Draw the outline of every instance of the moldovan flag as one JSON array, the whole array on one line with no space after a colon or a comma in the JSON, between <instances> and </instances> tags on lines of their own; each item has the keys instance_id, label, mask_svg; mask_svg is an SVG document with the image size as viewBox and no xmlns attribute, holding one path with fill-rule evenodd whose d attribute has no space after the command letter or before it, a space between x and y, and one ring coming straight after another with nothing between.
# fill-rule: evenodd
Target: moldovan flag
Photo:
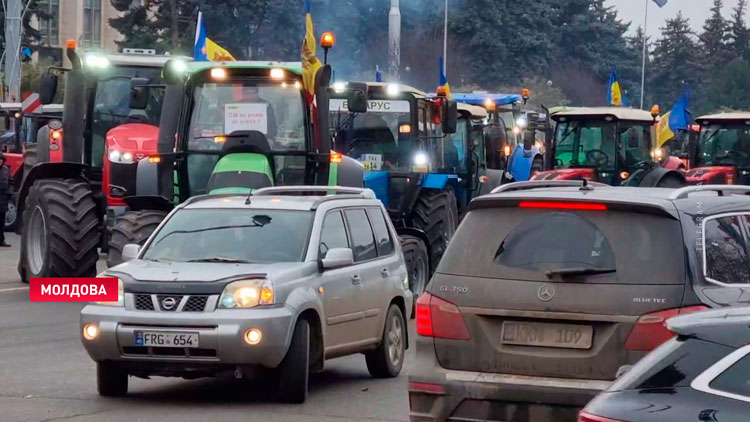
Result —
<instances>
[{"instance_id":1,"label":"moldovan flag","mask_svg":"<svg viewBox=\"0 0 750 422\"><path fill-rule=\"evenodd\" d=\"M196 33L194 45L194 59L197 61L235 61L236 59L225 49L207 37L203 19L202 12L198 12L198 21L196 27Z\"/></svg>"},{"instance_id":2,"label":"moldovan flag","mask_svg":"<svg viewBox=\"0 0 750 422\"><path fill-rule=\"evenodd\" d=\"M314 33L311 12L310 0L306 0L306 29L301 51L302 70L303 82L303 87L307 95L306 96L310 103L314 102L315 88L315 81L316 75L322 64L316 56L316 39Z\"/></svg>"}]
</instances>

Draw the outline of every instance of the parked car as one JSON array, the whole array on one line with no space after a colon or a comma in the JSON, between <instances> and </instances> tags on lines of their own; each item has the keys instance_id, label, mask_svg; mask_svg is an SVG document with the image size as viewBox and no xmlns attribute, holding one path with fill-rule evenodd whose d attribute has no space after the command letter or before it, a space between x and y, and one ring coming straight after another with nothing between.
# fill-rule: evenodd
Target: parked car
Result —
<instances>
[{"instance_id":1,"label":"parked car","mask_svg":"<svg viewBox=\"0 0 750 422\"><path fill-rule=\"evenodd\" d=\"M408 342L406 325L412 306L405 264L396 233L384 208L370 189L328 187L279 187L260 189L249 196L215 195L196 197L175 208L139 251L138 245L127 245L123 255L131 260L107 270L102 276L118 277L121 288L119 301L87 305L81 312L80 320L83 346L97 365L97 386L100 395L115 396L127 393L128 377L171 376L190 378L225 375L244 378L259 370L273 369L280 399L292 402L303 402L307 395L309 371L321 371L326 359L363 352L369 372L376 377L397 377L403 365Z\"/></svg>"},{"instance_id":2,"label":"parked car","mask_svg":"<svg viewBox=\"0 0 750 422\"><path fill-rule=\"evenodd\" d=\"M670 319L666 326L679 336L661 346L641 360L604 392L597 396L579 415L579 422L746 422L750 413L750 319L750 308L734 308L709 311Z\"/></svg>"},{"instance_id":3,"label":"parked car","mask_svg":"<svg viewBox=\"0 0 750 422\"><path fill-rule=\"evenodd\" d=\"M410 420L575 421L579 410L599 392L608 388L620 369L633 364L651 350L674 336L663 324L667 318L706 309L747 303L747 295L738 285L750 284L750 264L747 254L750 200L748 187L704 186L679 189L612 187L577 181L519 182L498 188L491 194L475 199L458 229L425 293L416 303L417 365L409 374Z\"/></svg>"}]
</instances>

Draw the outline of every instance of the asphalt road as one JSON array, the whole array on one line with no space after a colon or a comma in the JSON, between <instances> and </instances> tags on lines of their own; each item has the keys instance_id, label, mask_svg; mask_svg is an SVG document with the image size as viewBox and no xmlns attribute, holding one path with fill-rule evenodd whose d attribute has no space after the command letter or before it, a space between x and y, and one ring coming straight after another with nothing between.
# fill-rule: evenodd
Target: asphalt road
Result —
<instances>
[{"instance_id":1,"label":"asphalt road","mask_svg":"<svg viewBox=\"0 0 750 422\"><path fill-rule=\"evenodd\" d=\"M368 375L363 356L358 355L327 361L325 372L311 377L309 398L303 406L271 402L263 386L250 382L206 379L189 381L178 379L157 378L149 380L131 378L128 397L114 399L98 397L95 386L95 366L80 344L78 333L78 313L83 305L72 303L30 303L27 287L20 283L16 271L19 241L17 236L11 234L7 239L14 247L0 250L0 422L93 421L117 421L130 422L151 421L202 422L239 421L270 422L295 421L327 422L354 421L408 421L408 406L406 375L415 350L409 349L405 368L400 377L388 380L375 380ZM411 338L415 334L411 326Z\"/></svg>"}]
</instances>

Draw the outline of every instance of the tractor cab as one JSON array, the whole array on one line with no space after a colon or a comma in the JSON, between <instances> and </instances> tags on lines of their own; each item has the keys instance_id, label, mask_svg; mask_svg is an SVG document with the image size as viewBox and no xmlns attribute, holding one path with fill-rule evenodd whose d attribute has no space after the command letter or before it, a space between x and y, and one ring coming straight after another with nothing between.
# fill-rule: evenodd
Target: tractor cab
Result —
<instances>
[{"instance_id":1,"label":"tractor cab","mask_svg":"<svg viewBox=\"0 0 750 422\"><path fill-rule=\"evenodd\" d=\"M586 180L604 183L615 186L656 186L665 187L680 186L684 184L684 176L679 172L662 168L659 162L662 158L664 152L654 148L654 125L657 114L627 108L599 107L597 108L579 108L559 111L551 115L556 124L547 171L537 173L531 180Z\"/></svg>"},{"instance_id":2,"label":"tractor cab","mask_svg":"<svg viewBox=\"0 0 750 422\"><path fill-rule=\"evenodd\" d=\"M0 151L7 152L19 152L20 150L15 138L20 131L21 119L22 114L21 109L22 103L0 103Z\"/></svg>"},{"instance_id":3,"label":"tractor cab","mask_svg":"<svg viewBox=\"0 0 750 422\"><path fill-rule=\"evenodd\" d=\"M746 185L750 184L750 112L734 112L703 116L696 120L701 129L699 138L691 157L691 167L687 175L688 184L739 184Z\"/></svg>"}]
</instances>

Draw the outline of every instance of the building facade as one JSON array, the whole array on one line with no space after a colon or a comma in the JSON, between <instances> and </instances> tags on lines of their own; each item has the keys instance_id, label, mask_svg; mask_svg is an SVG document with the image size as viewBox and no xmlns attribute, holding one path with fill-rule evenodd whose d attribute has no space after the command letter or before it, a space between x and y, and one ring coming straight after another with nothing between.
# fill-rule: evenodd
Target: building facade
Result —
<instances>
[{"instance_id":1,"label":"building facade","mask_svg":"<svg viewBox=\"0 0 750 422\"><path fill-rule=\"evenodd\" d=\"M119 51L115 41L121 38L120 34L108 24L110 18L117 17L119 12L111 5L110 0L38 0L38 8L50 19L37 19L32 24L41 32L41 41L34 59L41 62L62 63L65 44L68 39L75 39L79 47L86 50L114 52Z\"/></svg>"}]
</instances>

